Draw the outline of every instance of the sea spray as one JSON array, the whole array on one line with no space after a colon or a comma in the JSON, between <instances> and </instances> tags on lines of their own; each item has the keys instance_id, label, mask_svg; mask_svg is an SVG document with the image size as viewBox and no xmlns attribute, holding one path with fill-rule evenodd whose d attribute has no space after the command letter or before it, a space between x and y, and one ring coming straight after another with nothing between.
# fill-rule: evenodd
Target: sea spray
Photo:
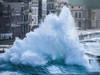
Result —
<instances>
[{"instance_id":1,"label":"sea spray","mask_svg":"<svg viewBox=\"0 0 100 75\"><path fill-rule=\"evenodd\" d=\"M91 65L92 65L90 69L91 72L99 72L100 74L100 66L97 60L93 59L92 58Z\"/></svg>"},{"instance_id":2,"label":"sea spray","mask_svg":"<svg viewBox=\"0 0 100 75\"><path fill-rule=\"evenodd\" d=\"M75 27L74 20L69 9L65 6L64 6L59 16L55 15L56 14L51 14L46 17L44 21L40 25L40 27L33 32L27 33L25 38L22 40L21 40L17 38L12 47L10 50L0 56L0 61L6 62L10 62L14 64L22 64L26 65L35 66L44 65L50 61L55 60L57 60L59 58L64 58L65 64L80 65L84 66L88 66L89 65L88 61L84 56L84 49L82 45L79 42L78 36L77 36Z\"/></svg>"}]
</instances>

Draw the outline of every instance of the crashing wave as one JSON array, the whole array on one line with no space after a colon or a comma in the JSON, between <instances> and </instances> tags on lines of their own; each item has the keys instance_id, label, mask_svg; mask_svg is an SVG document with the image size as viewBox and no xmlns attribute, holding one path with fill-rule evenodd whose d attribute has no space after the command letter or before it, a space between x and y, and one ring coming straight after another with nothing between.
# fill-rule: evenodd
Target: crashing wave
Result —
<instances>
[{"instance_id":1,"label":"crashing wave","mask_svg":"<svg viewBox=\"0 0 100 75\"><path fill-rule=\"evenodd\" d=\"M21 64L34 66L43 65L44 65L49 62L47 61L53 60L57 60L59 58L64 58L65 63L74 65L73 64L77 65L88 66L88 60L85 58L84 53L84 49L82 45L79 42L78 36L77 36L75 27L74 20L69 9L70 8L64 7L63 8L59 16L55 15L56 14L51 14L46 17L44 21L44 22L41 23L39 28L34 31L35 32L30 32L26 34L26 37L22 40L21 40L17 38L13 45L13 47L8 51L0 56L0 61L5 62L10 62L14 64Z\"/></svg>"}]
</instances>

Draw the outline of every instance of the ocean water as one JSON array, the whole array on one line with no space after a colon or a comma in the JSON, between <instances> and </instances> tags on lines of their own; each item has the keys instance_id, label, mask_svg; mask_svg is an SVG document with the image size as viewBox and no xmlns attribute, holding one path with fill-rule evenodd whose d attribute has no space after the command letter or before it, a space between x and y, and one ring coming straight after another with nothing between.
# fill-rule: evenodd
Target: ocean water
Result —
<instances>
[{"instance_id":1,"label":"ocean water","mask_svg":"<svg viewBox=\"0 0 100 75\"><path fill-rule=\"evenodd\" d=\"M16 38L16 40L11 48L5 53L0 55L0 75L47 75L54 74L52 75L69 74L99 74L100 72L98 67L96 71L94 67L96 63L97 65L96 61L94 64L90 64L88 59L85 54L85 51L86 49L82 43L79 43L79 39L77 34L76 31L75 23L70 11L69 8L65 7L63 7L63 8L59 16L58 16L54 14L47 15L47 16L44 21L40 25L40 27L33 32L27 33L25 38L22 40L18 38Z\"/></svg>"},{"instance_id":2,"label":"ocean water","mask_svg":"<svg viewBox=\"0 0 100 75\"><path fill-rule=\"evenodd\" d=\"M47 64L44 66L37 66L31 67L33 66L20 65L22 64L18 65L15 65L10 63L2 64L0 67L0 75L61 75L76 74L84 74L82 75L87 74L95 74L93 75L98 74L99 75L99 72L91 72L87 70L84 66L74 65L59 64L55 62L56 63L51 63Z\"/></svg>"}]
</instances>

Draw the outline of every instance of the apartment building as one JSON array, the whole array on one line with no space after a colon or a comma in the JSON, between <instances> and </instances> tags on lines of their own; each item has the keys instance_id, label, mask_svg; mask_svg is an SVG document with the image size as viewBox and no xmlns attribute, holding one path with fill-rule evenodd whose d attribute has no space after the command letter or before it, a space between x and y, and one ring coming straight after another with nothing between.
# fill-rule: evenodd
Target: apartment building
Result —
<instances>
[{"instance_id":1,"label":"apartment building","mask_svg":"<svg viewBox=\"0 0 100 75\"><path fill-rule=\"evenodd\" d=\"M29 26L30 24L32 31L33 29L38 27L40 22L41 22L42 14L42 0L31 0L33 1L29 2Z\"/></svg>"}]
</instances>

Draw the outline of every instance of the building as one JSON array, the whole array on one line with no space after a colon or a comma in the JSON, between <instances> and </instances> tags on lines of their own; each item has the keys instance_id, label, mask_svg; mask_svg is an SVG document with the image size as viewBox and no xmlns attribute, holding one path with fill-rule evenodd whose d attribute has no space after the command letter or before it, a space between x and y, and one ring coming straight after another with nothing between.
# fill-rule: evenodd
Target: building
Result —
<instances>
[{"instance_id":1,"label":"building","mask_svg":"<svg viewBox=\"0 0 100 75\"><path fill-rule=\"evenodd\" d=\"M11 17L12 20L11 25L13 36L13 38L17 37L22 38L24 38L26 34L26 33L30 31L29 27L28 14L29 10L28 9L28 3L20 2L9 2L6 4L10 5L13 10L12 11L12 19Z\"/></svg>"},{"instance_id":2,"label":"building","mask_svg":"<svg viewBox=\"0 0 100 75\"><path fill-rule=\"evenodd\" d=\"M8 4L11 8L11 25L17 25L21 23L22 21L21 15L21 11L22 3L20 2L15 3L17 2L4 2L4 6L8 6Z\"/></svg>"},{"instance_id":3,"label":"building","mask_svg":"<svg viewBox=\"0 0 100 75\"><path fill-rule=\"evenodd\" d=\"M0 33L4 32L3 31L3 27L4 29L3 24L3 5L1 0L0 3Z\"/></svg>"},{"instance_id":4,"label":"building","mask_svg":"<svg viewBox=\"0 0 100 75\"><path fill-rule=\"evenodd\" d=\"M64 5L70 9L73 17L74 17L76 25L76 28L79 29L84 29L88 28L88 11L85 6L81 5L73 5L68 3L68 1L58 1L58 3L56 5L56 9L58 16L61 10Z\"/></svg>"},{"instance_id":5,"label":"building","mask_svg":"<svg viewBox=\"0 0 100 75\"><path fill-rule=\"evenodd\" d=\"M12 37L11 28L11 7L8 5L5 6L3 1L1 1L0 4L0 40L9 39L13 38Z\"/></svg>"},{"instance_id":6,"label":"building","mask_svg":"<svg viewBox=\"0 0 100 75\"><path fill-rule=\"evenodd\" d=\"M96 10L91 9L93 10L88 10L89 18L88 16L89 20L88 21L91 29L97 28L96 27Z\"/></svg>"},{"instance_id":7,"label":"building","mask_svg":"<svg viewBox=\"0 0 100 75\"><path fill-rule=\"evenodd\" d=\"M88 12L89 16L89 20L88 21L91 29L100 29L100 9L89 9Z\"/></svg>"},{"instance_id":8,"label":"building","mask_svg":"<svg viewBox=\"0 0 100 75\"><path fill-rule=\"evenodd\" d=\"M42 0L42 12L39 14L42 14L41 20L43 21L45 19L46 15L47 15L51 13L56 13L56 4L57 0Z\"/></svg>"},{"instance_id":9,"label":"building","mask_svg":"<svg viewBox=\"0 0 100 75\"><path fill-rule=\"evenodd\" d=\"M91 0L69 0L69 4L74 5L80 6L79 5L83 6L84 5L88 11L88 28L86 28L86 29L90 28L88 29L98 29L100 26L99 27L100 23L99 25L100 21L99 23L100 19L99 16L100 10L99 12L100 8L100 3L99 5L100 1L100 0L93 0L95 1Z\"/></svg>"},{"instance_id":10,"label":"building","mask_svg":"<svg viewBox=\"0 0 100 75\"><path fill-rule=\"evenodd\" d=\"M47 14L47 0L42 0L42 20L44 20Z\"/></svg>"},{"instance_id":11,"label":"building","mask_svg":"<svg viewBox=\"0 0 100 75\"><path fill-rule=\"evenodd\" d=\"M31 28L32 31L33 29L38 27L40 22L41 22L42 14L42 0L31 0L33 1L29 2L29 24Z\"/></svg>"},{"instance_id":12,"label":"building","mask_svg":"<svg viewBox=\"0 0 100 75\"><path fill-rule=\"evenodd\" d=\"M1 10L0 14L1 13L0 17L0 21L1 25L0 23L1 31L0 32L3 33L5 33L10 32L11 22L11 7L9 5L5 6L4 5L3 3L5 2L1 3L0 4L0 12ZM5 32L5 30L6 30L6 31Z\"/></svg>"},{"instance_id":13,"label":"building","mask_svg":"<svg viewBox=\"0 0 100 75\"><path fill-rule=\"evenodd\" d=\"M61 10L63 7L64 6L68 7L68 4L66 0L66 2L64 1L57 1L56 5L55 3L56 9L56 14L59 15L61 11Z\"/></svg>"},{"instance_id":14,"label":"building","mask_svg":"<svg viewBox=\"0 0 100 75\"><path fill-rule=\"evenodd\" d=\"M97 17L96 22L96 26L97 24L96 28L100 29L100 9L95 10L97 11L96 14L96 19Z\"/></svg>"},{"instance_id":15,"label":"building","mask_svg":"<svg viewBox=\"0 0 100 75\"><path fill-rule=\"evenodd\" d=\"M88 10L84 7L86 6L82 6L72 5L68 5L68 6L70 9L73 16L74 17L77 29L85 29L89 28L88 25Z\"/></svg>"},{"instance_id":16,"label":"building","mask_svg":"<svg viewBox=\"0 0 100 75\"><path fill-rule=\"evenodd\" d=\"M56 4L57 0L47 0L47 15L51 13L55 13L56 11Z\"/></svg>"},{"instance_id":17,"label":"building","mask_svg":"<svg viewBox=\"0 0 100 75\"><path fill-rule=\"evenodd\" d=\"M23 2L27 3L31 1L32 0L4 0L2 1L9 2Z\"/></svg>"},{"instance_id":18,"label":"building","mask_svg":"<svg viewBox=\"0 0 100 75\"><path fill-rule=\"evenodd\" d=\"M29 25L28 16L29 8L28 10L29 4L28 3L20 2L4 2L2 3L3 5L3 10L4 8L3 13L3 17L2 22L3 20L3 26L2 30L7 34L7 33L9 29L9 33L12 33L12 39L16 39L14 38L17 37L21 38L21 39L25 37L26 33L30 31L29 27L30 29ZM5 23L7 24L4 24Z\"/></svg>"},{"instance_id":19,"label":"building","mask_svg":"<svg viewBox=\"0 0 100 75\"><path fill-rule=\"evenodd\" d=\"M69 7L71 10L73 17L74 17L77 29L82 29L86 30L86 29L90 28L88 20L89 16L88 14L88 10L84 4L84 0L83 2L80 0L73 0L75 1L72 0L68 0Z\"/></svg>"}]
</instances>

